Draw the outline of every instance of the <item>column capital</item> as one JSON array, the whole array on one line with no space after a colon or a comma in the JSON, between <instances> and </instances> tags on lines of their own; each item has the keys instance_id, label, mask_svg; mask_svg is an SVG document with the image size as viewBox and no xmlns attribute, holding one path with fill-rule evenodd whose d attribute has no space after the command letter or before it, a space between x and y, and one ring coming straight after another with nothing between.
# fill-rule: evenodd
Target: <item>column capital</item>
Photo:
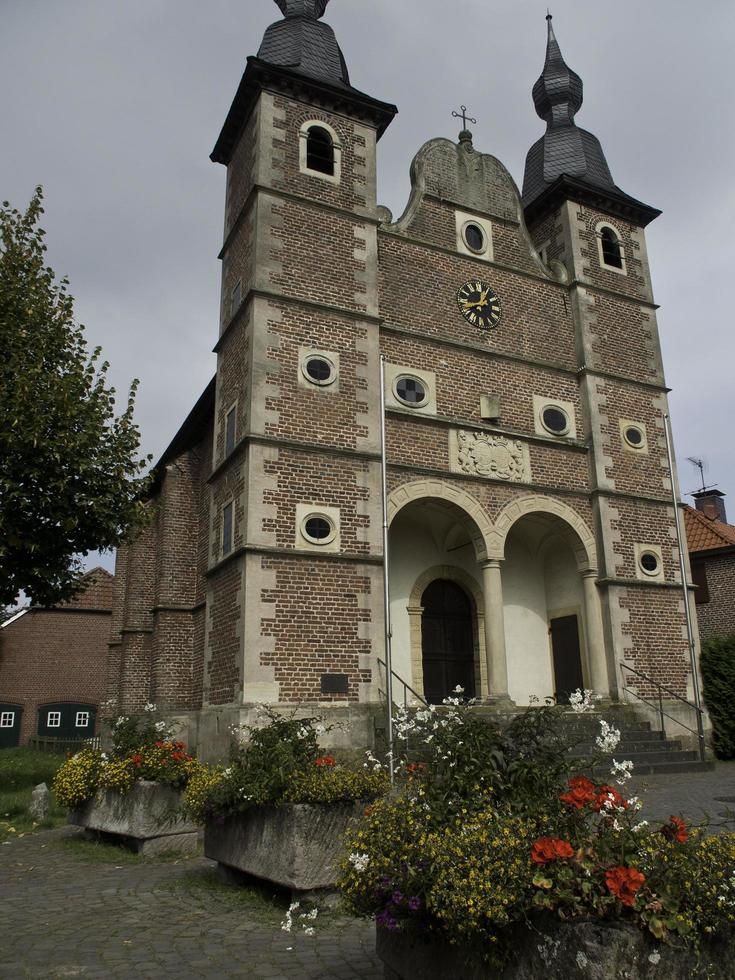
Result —
<instances>
[{"instance_id":1,"label":"column capital","mask_svg":"<svg viewBox=\"0 0 735 980\"><path fill-rule=\"evenodd\" d=\"M481 562L481 568L484 569L490 568L497 569L501 568L505 560L504 558L490 558L492 559L487 559Z\"/></svg>"},{"instance_id":2,"label":"column capital","mask_svg":"<svg viewBox=\"0 0 735 980\"><path fill-rule=\"evenodd\" d=\"M597 579L598 575L598 570L595 568L590 568L581 572L582 579Z\"/></svg>"}]
</instances>

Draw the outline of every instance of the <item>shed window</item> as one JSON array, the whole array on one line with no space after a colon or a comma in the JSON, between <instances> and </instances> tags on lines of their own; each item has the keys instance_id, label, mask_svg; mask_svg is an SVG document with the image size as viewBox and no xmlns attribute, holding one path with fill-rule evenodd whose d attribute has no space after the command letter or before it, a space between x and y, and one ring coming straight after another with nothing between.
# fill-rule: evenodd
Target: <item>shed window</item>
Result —
<instances>
[{"instance_id":1,"label":"shed window","mask_svg":"<svg viewBox=\"0 0 735 980\"><path fill-rule=\"evenodd\" d=\"M0 714L0 728L10 728L14 727L15 719L15 712L9 711L5 711Z\"/></svg>"},{"instance_id":2,"label":"shed window","mask_svg":"<svg viewBox=\"0 0 735 980\"><path fill-rule=\"evenodd\" d=\"M320 126L313 126L308 130L307 139L307 157L306 164L308 169L331 176L335 175L335 153L331 135L327 130Z\"/></svg>"},{"instance_id":3,"label":"shed window","mask_svg":"<svg viewBox=\"0 0 735 980\"><path fill-rule=\"evenodd\" d=\"M602 256L604 264L619 269L623 269L623 259L620 241L614 230L607 226L602 228L601 233Z\"/></svg>"},{"instance_id":4,"label":"shed window","mask_svg":"<svg viewBox=\"0 0 735 980\"><path fill-rule=\"evenodd\" d=\"M90 713L86 711L76 711L75 726L77 728L85 728L89 727L90 719Z\"/></svg>"},{"instance_id":5,"label":"shed window","mask_svg":"<svg viewBox=\"0 0 735 980\"><path fill-rule=\"evenodd\" d=\"M47 726L50 728L57 728L61 727L61 711L49 711L47 715Z\"/></svg>"}]
</instances>

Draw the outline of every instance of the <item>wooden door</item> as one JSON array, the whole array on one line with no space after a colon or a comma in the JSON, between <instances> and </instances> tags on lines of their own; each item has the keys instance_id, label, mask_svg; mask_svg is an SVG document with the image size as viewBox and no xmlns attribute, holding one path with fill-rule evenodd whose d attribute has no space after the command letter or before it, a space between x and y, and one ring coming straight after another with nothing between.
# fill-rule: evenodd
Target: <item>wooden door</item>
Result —
<instances>
[{"instance_id":1,"label":"wooden door","mask_svg":"<svg viewBox=\"0 0 735 980\"><path fill-rule=\"evenodd\" d=\"M579 635L578 616L572 615L551 620L550 628L553 656L555 696L558 703L568 704L570 694L578 689L584 690L584 683Z\"/></svg>"},{"instance_id":2,"label":"wooden door","mask_svg":"<svg viewBox=\"0 0 735 980\"><path fill-rule=\"evenodd\" d=\"M11 748L19 745L22 714L23 707L14 703L0 703L0 748Z\"/></svg>"},{"instance_id":3,"label":"wooden door","mask_svg":"<svg viewBox=\"0 0 735 980\"><path fill-rule=\"evenodd\" d=\"M439 579L430 584L422 596L423 615L422 620L422 653L425 697L430 704L441 704L445 697L451 696L458 685L464 689L464 698L475 697L474 635L473 610L471 601L464 591L452 581Z\"/></svg>"}]
</instances>

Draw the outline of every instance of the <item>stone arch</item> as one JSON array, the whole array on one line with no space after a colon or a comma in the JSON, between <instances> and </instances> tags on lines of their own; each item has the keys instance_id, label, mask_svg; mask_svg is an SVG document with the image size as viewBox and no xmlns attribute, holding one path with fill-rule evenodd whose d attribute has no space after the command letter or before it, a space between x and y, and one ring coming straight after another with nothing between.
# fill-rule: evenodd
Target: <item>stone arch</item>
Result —
<instances>
[{"instance_id":1,"label":"stone arch","mask_svg":"<svg viewBox=\"0 0 735 980\"><path fill-rule=\"evenodd\" d=\"M478 581L460 567L442 564L431 567L420 574L416 580L410 594L408 608L410 631L412 685L423 697L423 683L422 618L423 609L421 602L423 593L432 582L438 579L447 579L460 585L472 598L475 609L474 655L475 661L475 684L478 697L486 697L488 693L483 590Z\"/></svg>"},{"instance_id":2,"label":"stone arch","mask_svg":"<svg viewBox=\"0 0 735 980\"><path fill-rule=\"evenodd\" d=\"M458 487L440 480L428 480L409 483L396 488L390 493L388 503L388 520L390 525L401 510L409 504L424 499L442 500L449 508L457 509L459 519L467 531L472 541L478 562L489 558L489 544L494 533L492 522L478 500L470 494Z\"/></svg>"},{"instance_id":3,"label":"stone arch","mask_svg":"<svg viewBox=\"0 0 735 980\"><path fill-rule=\"evenodd\" d=\"M503 509L496 520L491 538L488 542L488 558L503 560L505 556L505 547L508 534L515 523L528 514L541 513L560 520L563 524L561 529L573 551L579 572L597 572L597 555L594 537L584 520L568 505L559 500L541 495L532 495L512 502Z\"/></svg>"}]
</instances>

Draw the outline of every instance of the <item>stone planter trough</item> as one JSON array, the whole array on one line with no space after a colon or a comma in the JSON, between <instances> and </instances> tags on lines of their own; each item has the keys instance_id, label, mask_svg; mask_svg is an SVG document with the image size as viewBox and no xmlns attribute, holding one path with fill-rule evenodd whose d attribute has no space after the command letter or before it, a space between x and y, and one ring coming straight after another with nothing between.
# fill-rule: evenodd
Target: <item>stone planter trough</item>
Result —
<instances>
[{"instance_id":1,"label":"stone planter trough","mask_svg":"<svg viewBox=\"0 0 735 980\"><path fill-rule=\"evenodd\" d=\"M377 930L377 952L384 965L384 980L519 980L571 980L575 977L598 980L689 980L693 977L711 980L732 980L735 938L706 945L698 964L696 954L659 943L630 923L606 923L587 920L575 922L553 922L537 933L521 928L512 934L517 957L502 973L481 962L479 957L468 959L461 947L406 934Z\"/></svg>"},{"instance_id":2,"label":"stone planter trough","mask_svg":"<svg viewBox=\"0 0 735 980\"><path fill-rule=\"evenodd\" d=\"M182 800L182 791L154 782L138 780L128 793L123 794L110 790L99 793L79 809L70 812L69 822L88 831L112 835L141 854L156 854L175 850L190 853L196 850L198 839L197 825L182 817L179 811Z\"/></svg>"},{"instance_id":3,"label":"stone planter trough","mask_svg":"<svg viewBox=\"0 0 735 980\"><path fill-rule=\"evenodd\" d=\"M210 820L205 825L204 851L207 857L218 862L222 868L231 869L277 884L298 893L316 892L334 888L344 834L350 820L364 812L364 804L359 803L329 804L295 804L258 807L222 821Z\"/></svg>"}]
</instances>

